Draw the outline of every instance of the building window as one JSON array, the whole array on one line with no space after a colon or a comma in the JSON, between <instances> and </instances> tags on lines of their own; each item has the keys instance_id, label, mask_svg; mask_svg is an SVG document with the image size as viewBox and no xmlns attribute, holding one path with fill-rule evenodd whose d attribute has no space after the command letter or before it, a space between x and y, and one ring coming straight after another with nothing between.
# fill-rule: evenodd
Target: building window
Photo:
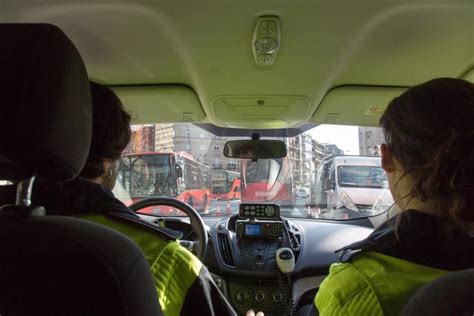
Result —
<instances>
[{"instance_id":1,"label":"building window","mask_svg":"<svg viewBox=\"0 0 474 316\"><path fill-rule=\"evenodd\" d=\"M221 165L220 159L216 158L214 159L213 160L213 168L217 169L221 169L222 167L222 163Z\"/></svg>"}]
</instances>

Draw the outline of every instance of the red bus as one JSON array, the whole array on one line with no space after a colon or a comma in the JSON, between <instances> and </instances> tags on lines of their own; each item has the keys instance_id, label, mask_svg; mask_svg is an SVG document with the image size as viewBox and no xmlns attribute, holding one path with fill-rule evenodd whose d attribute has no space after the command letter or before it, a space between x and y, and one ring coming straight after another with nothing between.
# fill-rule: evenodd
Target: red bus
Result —
<instances>
[{"instance_id":1,"label":"red bus","mask_svg":"<svg viewBox=\"0 0 474 316\"><path fill-rule=\"evenodd\" d=\"M189 204L199 211L203 211L208 203L210 198L209 181L209 166L196 161L190 154L183 152L173 153L164 153L149 152L145 153L123 154L119 170L120 174L119 180L124 188L129 192L133 202L146 198L156 196L160 196L175 197ZM163 211L164 207L160 207L158 212L162 213L171 210ZM143 211L153 213L153 209Z\"/></svg>"},{"instance_id":2,"label":"red bus","mask_svg":"<svg viewBox=\"0 0 474 316\"><path fill-rule=\"evenodd\" d=\"M218 200L224 200L239 199L241 198L240 189L240 175L238 172L225 170L213 170L211 173L211 198Z\"/></svg>"},{"instance_id":3,"label":"red bus","mask_svg":"<svg viewBox=\"0 0 474 316\"><path fill-rule=\"evenodd\" d=\"M293 186L291 167L288 158L280 159L263 159L255 161L248 160L241 162L241 198L242 202L262 202L277 203L283 206L290 206L294 205Z\"/></svg>"}]
</instances>

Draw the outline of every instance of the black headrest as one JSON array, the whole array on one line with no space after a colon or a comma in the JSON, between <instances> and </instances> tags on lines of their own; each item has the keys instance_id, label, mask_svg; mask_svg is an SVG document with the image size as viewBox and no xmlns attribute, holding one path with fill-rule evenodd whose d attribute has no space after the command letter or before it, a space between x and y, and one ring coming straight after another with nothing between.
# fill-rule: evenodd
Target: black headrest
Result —
<instances>
[{"instance_id":1,"label":"black headrest","mask_svg":"<svg viewBox=\"0 0 474 316\"><path fill-rule=\"evenodd\" d=\"M47 24L0 24L0 179L22 179L35 175L56 180L69 180L80 172L86 160L89 150L92 125L90 86L85 66L79 52L71 41L58 27Z\"/></svg>"}]
</instances>

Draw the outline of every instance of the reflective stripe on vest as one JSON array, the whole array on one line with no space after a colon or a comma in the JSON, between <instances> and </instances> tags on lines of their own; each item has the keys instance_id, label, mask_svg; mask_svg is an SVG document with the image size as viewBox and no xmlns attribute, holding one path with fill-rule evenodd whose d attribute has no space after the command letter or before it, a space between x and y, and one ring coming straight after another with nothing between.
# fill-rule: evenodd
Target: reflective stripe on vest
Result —
<instances>
[{"instance_id":1,"label":"reflective stripe on vest","mask_svg":"<svg viewBox=\"0 0 474 316\"><path fill-rule=\"evenodd\" d=\"M129 224L125 222L114 220L103 215L95 214L80 215L80 218L100 224L116 230L131 238L143 251L150 265L150 269L153 275L157 291L158 299L165 316L179 316L188 290L197 278L202 267L202 263L191 253L187 250L179 245L178 241L170 241L161 236L154 234L151 230L141 229L134 224Z\"/></svg>"}]
</instances>

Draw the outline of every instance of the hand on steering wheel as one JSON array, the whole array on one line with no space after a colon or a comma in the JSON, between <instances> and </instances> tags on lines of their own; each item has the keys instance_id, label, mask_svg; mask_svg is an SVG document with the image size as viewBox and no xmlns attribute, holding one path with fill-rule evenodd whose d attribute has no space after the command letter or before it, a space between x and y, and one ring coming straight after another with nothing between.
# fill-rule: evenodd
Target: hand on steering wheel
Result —
<instances>
[{"instance_id":1,"label":"hand on steering wheel","mask_svg":"<svg viewBox=\"0 0 474 316\"><path fill-rule=\"evenodd\" d=\"M132 211L137 212L142 209L147 207L159 205L169 206L177 209L185 213L190 219L190 224L198 238L198 242L194 243L190 241L180 240L180 243L188 249L190 244L194 246L195 254L202 262L207 252L208 236L207 231L205 228L204 222L198 212L190 205L175 198L167 197L151 197L136 202L130 205L129 207Z\"/></svg>"}]
</instances>

